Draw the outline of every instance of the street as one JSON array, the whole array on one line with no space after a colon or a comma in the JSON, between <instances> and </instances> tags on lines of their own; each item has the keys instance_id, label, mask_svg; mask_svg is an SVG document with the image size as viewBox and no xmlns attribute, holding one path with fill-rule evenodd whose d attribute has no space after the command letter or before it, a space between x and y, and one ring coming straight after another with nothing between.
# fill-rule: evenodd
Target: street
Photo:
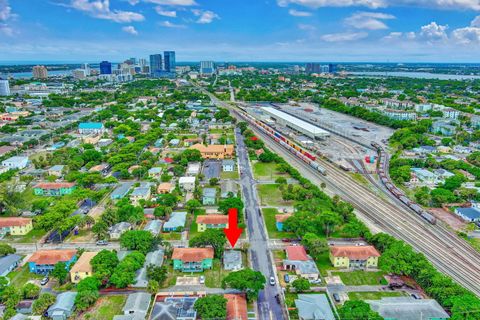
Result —
<instances>
[{"instance_id":1,"label":"street","mask_svg":"<svg viewBox=\"0 0 480 320\"><path fill-rule=\"evenodd\" d=\"M269 249L269 243L266 235L262 217L259 214L259 208L256 193L254 187L255 183L250 165L248 159L248 153L245 146L243 137L240 133L236 128L237 155L239 160L239 165L243 173L240 181L245 204L245 211L247 226L249 232L250 252L251 261L253 269L261 272L266 277L267 281L265 289L261 291L257 302L258 308L258 319L284 319L284 316L281 305L276 302L275 295L282 294L276 278L276 286L272 286L267 282L271 276L276 277L276 272L272 269L273 263Z\"/></svg>"}]
</instances>

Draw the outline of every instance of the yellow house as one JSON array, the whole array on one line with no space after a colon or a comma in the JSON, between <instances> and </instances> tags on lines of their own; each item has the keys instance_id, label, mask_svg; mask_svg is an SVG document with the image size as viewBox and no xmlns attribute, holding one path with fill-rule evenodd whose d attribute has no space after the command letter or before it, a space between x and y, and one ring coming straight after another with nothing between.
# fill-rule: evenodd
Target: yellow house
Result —
<instances>
[{"instance_id":1,"label":"yellow house","mask_svg":"<svg viewBox=\"0 0 480 320\"><path fill-rule=\"evenodd\" d=\"M71 282L73 283L77 283L81 281L83 279L87 277L92 276L93 271L90 262L97 254L99 252L84 252L70 270L70 274Z\"/></svg>"},{"instance_id":2,"label":"yellow house","mask_svg":"<svg viewBox=\"0 0 480 320\"><path fill-rule=\"evenodd\" d=\"M208 215L198 215L196 220L197 224L197 228L198 232L203 232L210 228L221 229L228 228L228 217L227 215L217 214L210 214Z\"/></svg>"},{"instance_id":3,"label":"yellow house","mask_svg":"<svg viewBox=\"0 0 480 320\"><path fill-rule=\"evenodd\" d=\"M334 267L340 268L355 269L361 269L376 268L378 265L378 258L380 257L380 253L372 246L331 246L330 249L330 260Z\"/></svg>"},{"instance_id":4,"label":"yellow house","mask_svg":"<svg viewBox=\"0 0 480 320\"><path fill-rule=\"evenodd\" d=\"M28 218L16 217L7 217L3 218L0 218L0 233L13 235L17 236L20 235L24 235L30 232L33 228L32 219Z\"/></svg>"},{"instance_id":5,"label":"yellow house","mask_svg":"<svg viewBox=\"0 0 480 320\"><path fill-rule=\"evenodd\" d=\"M210 145L206 146L202 144L198 143L198 144L193 145L188 149L194 149L199 150L203 159L221 159L230 158L233 156L234 152L234 145Z\"/></svg>"}]
</instances>

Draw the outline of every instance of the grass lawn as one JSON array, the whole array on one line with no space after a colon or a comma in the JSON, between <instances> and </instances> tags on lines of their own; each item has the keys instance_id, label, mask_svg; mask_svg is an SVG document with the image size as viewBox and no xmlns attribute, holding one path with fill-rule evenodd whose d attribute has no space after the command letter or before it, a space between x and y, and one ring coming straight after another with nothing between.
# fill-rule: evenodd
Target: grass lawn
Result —
<instances>
[{"instance_id":1,"label":"grass lawn","mask_svg":"<svg viewBox=\"0 0 480 320\"><path fill-rule=\"evenodd\" d=\"M265 163L257 161L259 162L253 162L253 168L252 166L254 177L255 179L264 180L274 180L279 177L283 177L287 178L290 176L287 174L282 174L280 173L276 170L277 164L273 162L269 163Z\"/></svg>"},{"instance_id":2,"label":"grass lawn","mask_svg":"<svg viewBox=\"0 0 480 320\"><path fill-rule=\"evenodd\" d=\"M179 232L169 232L165 233L161 233L161 235L162 239L167 240L181 240L181 233Z\"/></svg>"},{"instance_id":3,"label":"grass lawn","mask_svg":"<svg viewBox=\"0 0 480 320\"><path fill-rule=\"evenodd\" d=\"M399 297L409 295L404 292L394 291L381 291L377 292L349 292L348 295L350 300L379 300L384 297Z\"/></svg>"},{"instance_id":4,"label":"grass lawn","mask_svg":"<svg viewBox=\"0 0 480 320\"><path fill-rule=\"evenodd\" d=\"M231 172L223 172L223 170L220 174L221 179L228 179L235 180L239 179L239 175L237 170L235 170Z\"/></svg>"},{"instance_id":5,"label":"grass lawn","mask_svg":"<svg viewBox=\"0 0 480 320\"><path fill-rule=\"evenodd\" d=\"M269 238L274 239L289 238L293 236L294 236L294 234L290 232L278 231L276 227L275 215L279 213L277 209L275 208L262 208L262 213L266 226Z\"/></svg>"},{"instance_id":6,"label":"grass lawn","mask_svg":"<svg viewBox=\"0 0 480 320\"><path fill-rule=\"evenodd\" d=\"M365 271L354 271L352 272L333 272L332 275L339 276L345 285L380 285L384 275L384 272L380 271L371 272Z\"/></svg>"},{"instance_id":7,"label":"grass lawn","mask_svg":"<svg viewBox=\"0 0 480 320\"><path fill-rule=\"evenodd\" d=\"M233 129L209 129L209 133L212 134L229 134L233 133Z\"/></svg>"},{"instance_id":8,"label":"grass lawn","mask_svg":"<svg viewBox=\"0 0 480 320\"><path fill-rule=\"evenodd\" d=\"M41 229L34 229L30 231L30 232L23 236L9 236L4 239L8 241L8 242L23 243L33 243L39 241L47 232Z\"/></svg>"},{"instance_id":9,"label":"grass lawn","mask_svg":"<svg viewBox=\"0 0 480 320\"><path fill-rule=\"evenodd\" d=\"M298 319L298 312L295 305L295 299L299 298L298 297L298 294L294 293L286 293L285 296L285 303L289 313L290 319Z\"/></svg>"},{"instance_id":10,"label":"grass lawn","mask_svg":"<svg viewBox=\"0 0 480 320\"><path fill-rule=\"evenodd\" d=\"M125 302L127 298L127 295L115 295L111 296L102 296L91 309L82 315L81 319L110 320L116 315L123 314L122 309Z\"/></svg>"},{"instance_id":11,"label":"grass lawn","mask_svg":"<svg viewBox=\"0 0 480 320\"><path fill-rule=\"evenodd\" d=\"M257 184L257 188L260 200L262 206L288 206L293 203L290 201L285 201L282 199L282 195L278 184Z\"/></svg>"},{"instance_id":12,"label":"grass lawn","mask_svg":"<svg viewBox=\"0 0 480 320\"><path fill-rule=\"evenodd\" d=\"M77 235L75 235L72 233L69 235L65 241L66 242L77 242L75 241L81 242L94 241L94 239L95 235L91 232L91 230L84 229L80 229Z\"/></svg>"},{"instance_id":13,"label":"grass lawn","mask_svg":"<svg viewBox=\"0 0 480 320\"><path fill-rule=\"evenodd\" d=\"M20 269L13 271L6 276L11 280L11 284L16 288L20 288L30 280L43 278L43 276L32 273L29 272L29 269L27 264Z\"/></svg>"},{"instance_id":14,"label":"grass lawn","mask_svg":"<svg viewBox=\"0 0 480 320\"><path fill-rule=\"evenodd\" d=\"M206 270L202 273L205 275L205 286L211 288L219 288L221 287L221 283L223 278L231 272L229 271L223 270L221 261L218 259L214 259L213 261L213 265L212 269L208 270Z\"/></svg>"},{"instance_id":15,"label":"grass lawn","mask_svg":"<svg viewBox=\"0 0 480 320\"><path fill-rule=\"evenodd\" d=\"M362 174L358 173L352 173L352 178L361 184L365 185L369 185L369 182Z\"/></svg>"},{"instance_id":16,"label":"grass lawn","mask_svg":"<svg viewBox=\"0 0 480 320\"><path fill-rule=\"evenodd\" d=\"M327 251L321 255L319 258L315 260L318 270L319 268L320 273L322 276L326 276L328 275L327 270L335 270L335 269L331 263L329 256L329 252Z\"/></svg>"}]
</instances>

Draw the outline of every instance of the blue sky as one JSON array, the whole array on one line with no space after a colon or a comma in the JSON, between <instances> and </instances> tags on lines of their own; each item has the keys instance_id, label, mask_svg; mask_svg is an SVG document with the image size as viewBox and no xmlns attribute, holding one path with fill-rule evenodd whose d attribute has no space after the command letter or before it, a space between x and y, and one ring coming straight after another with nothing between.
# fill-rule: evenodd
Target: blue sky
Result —
<instances>
[{"instance_id":1,"label":"blue sky","mask_svg":"<svg viewBox=\"0 0 480 320\"><path fill-rule=\"evenodd\" d=\"M129 57L145 57L149 54L169 50L176 50L178 61L214 60L219 61L288 61L445 62L480 62L480 0L474 0L0 0L0 60L18 61L23 60L97 61L105 59L119 61Z\"/></svg>"}]
</instances>

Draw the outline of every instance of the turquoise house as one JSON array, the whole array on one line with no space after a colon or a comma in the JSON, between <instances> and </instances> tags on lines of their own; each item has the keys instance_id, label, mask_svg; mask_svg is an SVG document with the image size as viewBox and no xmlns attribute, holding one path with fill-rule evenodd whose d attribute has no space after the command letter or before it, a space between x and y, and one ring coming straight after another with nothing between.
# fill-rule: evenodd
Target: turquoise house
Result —
<instances>
[{"instance_id":1,"label":"turquoise house","mask_svg":"<svg viewBox=\"0 0 480 320\"><path fill-rule=\"evenodd\" d=\"M72 193L75 189L76 188L75 183L38 183L33 187L34 193L35 195L44 196L59 196L68 195Z\"/></svg>"},{"instance_id":2,"label":"turquoise house","mask_svg":"<svg viewBox=\"0 0 480 320\"><path fill-rule=\"evenodd\" d=\"M172 256L173 264L173 269L178 270L184 272L202 272L207 269L211 269L213 264L214 252L214 248L174 248Z\"/></svg>"}]
</instances>

